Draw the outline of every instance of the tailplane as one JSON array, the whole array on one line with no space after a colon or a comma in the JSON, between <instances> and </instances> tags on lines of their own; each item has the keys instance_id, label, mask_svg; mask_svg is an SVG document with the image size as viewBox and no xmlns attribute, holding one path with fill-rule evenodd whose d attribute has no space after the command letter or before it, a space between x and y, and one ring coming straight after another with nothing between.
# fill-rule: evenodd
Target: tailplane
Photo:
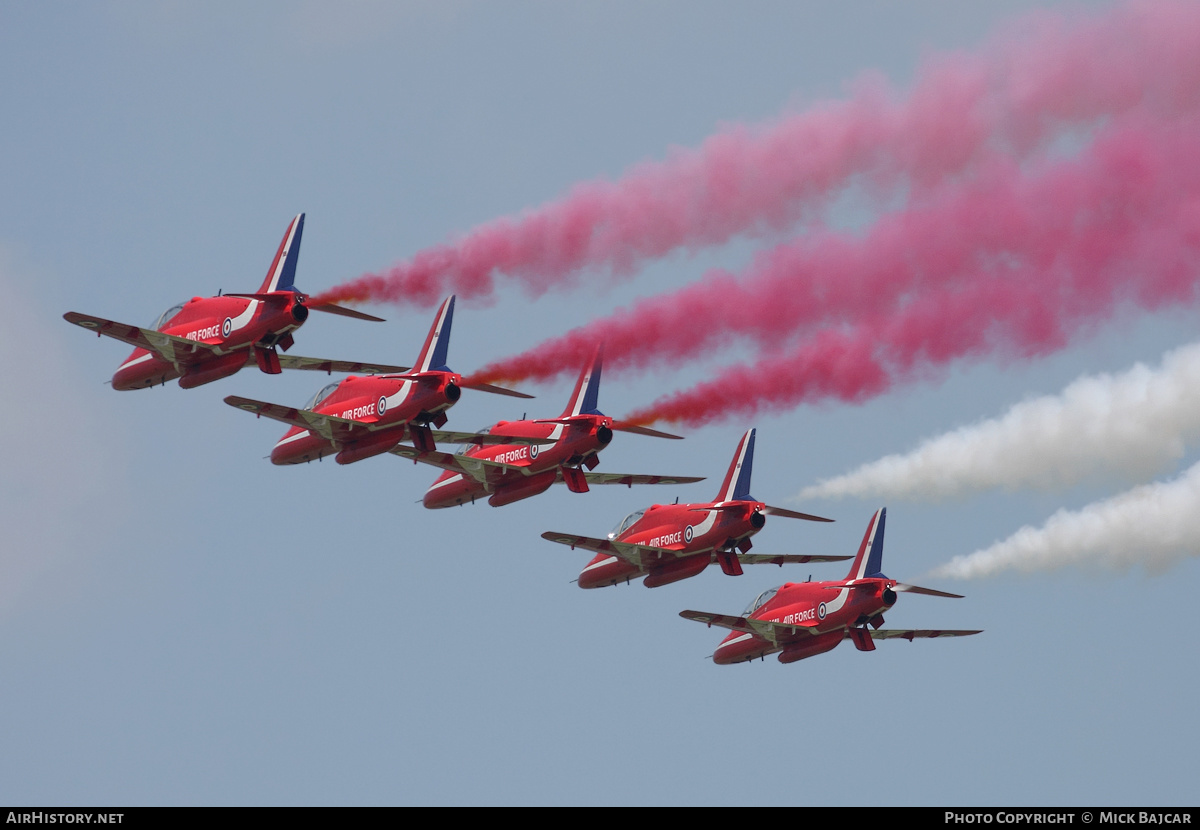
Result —
<instances>
[{"instance_id":1,"label":"tailplane","mask_svg":"<svg viewBox=\"0 0 1200 830\"><path fill-rule=\"evenodd\" d=\"M294 283L303 229L305 214L301 213L292 220L282 240L269 270L258 292L260 295L278 291L295 291Z\"/></svg>"}]
</instances>

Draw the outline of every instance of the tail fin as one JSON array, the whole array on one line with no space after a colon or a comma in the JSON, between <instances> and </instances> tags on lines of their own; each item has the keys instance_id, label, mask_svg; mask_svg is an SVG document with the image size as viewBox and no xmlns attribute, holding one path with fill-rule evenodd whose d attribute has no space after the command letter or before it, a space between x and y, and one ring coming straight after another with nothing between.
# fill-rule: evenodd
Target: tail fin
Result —
<instances>
[{"instance_id":1,"label":"tail fin","mask_svg":"<svg viewBox=\"0 0 1200 830\"><path fill-rule=\"evenodd\" d=\"M443 302L439 309L421 351L413 368L414 372L437 371L449 371L447 364L448 350L455 298L453 294Z\"/></svg>"},{"instance_id":2,"label":"tail fin","mask_svg":"<svg viewBox=\"0 0 1200 830\"><path fill-rule=\"evenodd\" d=\"M602 414L598 408L598 393L601 376L603 353L603 345L596 347L592 360L582 371L569 401L561 416L568 417L581 414Z\"/></svg>"},{"instance_id":3,"label":"tail fin","mask_svg":"<svg viewBox=\"0 0 1200 830\"><path fill-rule=\"evenodd\" d=\"M885 532L886 508L881 508L871 519L859 549L846 579L852 580L881 575L881 568L882 552Z\"/></svg>"},{"instance_id":4,"label":"tail fin","mask_svg":"<svg viewBox=\"0 0 1200 830\"><path fill-rule=\"evenodd\" d=\"M716 502L754 500L749 491L751 479L755 437L756 430L752 428L743 437L739 444L719 492L715 500Z\"/></svg>"},{"instance_id":5,"label":"tail fin","mask_svg":"<svg viewBox=\"0 0 1200 830\"><path fill-rule=\"evenodd\" d=\"M292 220L281 242L271 266L258 293L262 294L277 291L294 291L294 282L304 222L305 214L301 213Z\"/></svg>"}]
</instances>

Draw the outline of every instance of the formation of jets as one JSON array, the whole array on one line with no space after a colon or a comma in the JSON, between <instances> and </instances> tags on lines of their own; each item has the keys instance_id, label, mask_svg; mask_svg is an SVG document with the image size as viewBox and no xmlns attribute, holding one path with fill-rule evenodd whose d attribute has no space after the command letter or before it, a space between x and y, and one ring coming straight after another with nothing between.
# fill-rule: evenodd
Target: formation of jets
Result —
<instances>
[{"instance_id":1,"label":"formation of jets","mask_svg":"<svg viewBox=\"0 0 1200 830\"><path fill-rule=\"evenodd\" d=\"M478 432L445 431L448 414L465 389L523 398L532 397L508 388L468 381L447 366L455 297L443 301L413 367L282 355L294 345L294 334L315 310L381 323L380 318L333 304L314 303L293 285L305 217L301 213L290 223L258 292L192 299L166 310L148 329L74 312L64 314L66 321L135 347L110 381L115 390L133 390L177 381L183 389L210 383L254 365L268 375L294 368L350 375L321 389L301 408L234 396L224 399L228 405L289 426L270 452L271 463L288 466L332 456L341 465L388 453L441 469L422 499L426 509L460 506L483 498L495 508L537 495L561 481L573 493L586 493L593 484L687 484L703 477L598 472L599 455L618 431L668 440L682 437L609 417L598 409L603 350L599 347L583 368L565 408L558 417L500 422ZM639 580L653 588L697 575L715 562L726 575L740 576L744 565L843 561L852 557L750 553L752 540L770 516L820 522L833 520L765 504L749 494L756 430L744 433L714 501L651 506L628 515L605 539L548 531L543 539L595 553L576 580L581 588L596 588ZM847 638L861 651L873 651L875 639L953 637L980 633L966 630L882 629L884 611L892 609L901 591L953 598L957 595L897 582L880 572L886 510L880 509L872 519L846 578L836 581L788 583L760 594L741 616L683 610L682 617L731 630L711 658L718 664L747 662L776 652L784 664L828 651ZM438 448L446 444L461 444L455 453Z\"/></svg>"}]
</instances>

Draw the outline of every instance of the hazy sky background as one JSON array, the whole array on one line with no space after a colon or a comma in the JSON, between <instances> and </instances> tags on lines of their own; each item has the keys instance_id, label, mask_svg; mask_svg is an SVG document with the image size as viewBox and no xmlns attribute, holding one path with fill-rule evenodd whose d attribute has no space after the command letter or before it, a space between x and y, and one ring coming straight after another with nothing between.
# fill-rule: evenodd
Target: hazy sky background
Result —
<instances>
[{"instance_id":1,"label":"hazy sky background","mask_svg":"<svg viewBox=\"0 0 1200 830\"><path fill-rule=\"evenodd\" d=\"M717 667L706 658L724 634L678 618L682 608L738 613L758 592L784 581L841 577L843 566L756 567L733 579L715 569L675 585L581 591L571 583L590 556L537 538L546 529L602 536L627 513L656 501L711 499L744 429L759 428L752 492L758 499L837 518L832 526L772 519L755 539L755 552L853 554L877 499L786 501L802 487L1065 386L1083 373L1119 372L1193 340L1195 309L1121 316L1048 360L965 362L861 406L829 404L694 430L680 443L618 434L600 470L709 476L691 487L554 491L507 507L426 511L417 501L438 472L390 457L280 469L263 459L285 428L225 406L229 394L299 405L328 380L319 374L246 372L206 387L117 393L104 384L130 349L64 323L69 309L145 326L180 298L256 289L292 216L308 212L296 283L308 293L391 264L485 221L554 199L575 184L699 143L724 123L757 123L845 92L868 69L904 88L926 54L975 47L1019 10L1056 4L905 3L183 3L5 4L0 11L0 286L8 302L0 373L7 391L0 499L0 803L56 805L219 804L1194 804L1197 665L1188 626L1200 567L1194 557L1164 572L1082 566L963 582L919 578L937 565L1128 487L1097 477L1059 491L988 492L951 502L890 502L884 567L889 576L967 594L961 601L903 594L888 627L985 628L967 640L883 643L869 655L844 646L809 661ZM668 256L617 285L598 273L588 288L531 299L509 286L494 304L459 303L449 365L465 373L634 300L688 283L713 264L738 269L763 242L742 239L714 250ZM402 363L414 360L433 312L374 305L385 325L314 314L296 337L296 354ZM475 429L502 418L557 415L571 390L566 383L533 387L531 403L468 392L449 415L451 429ZM617 417L742 355L736 351L686 370L603 380L600 408ZM851 199L836 215L850 226L872 218L871 202Z\"/></svg>"}]
</instances>

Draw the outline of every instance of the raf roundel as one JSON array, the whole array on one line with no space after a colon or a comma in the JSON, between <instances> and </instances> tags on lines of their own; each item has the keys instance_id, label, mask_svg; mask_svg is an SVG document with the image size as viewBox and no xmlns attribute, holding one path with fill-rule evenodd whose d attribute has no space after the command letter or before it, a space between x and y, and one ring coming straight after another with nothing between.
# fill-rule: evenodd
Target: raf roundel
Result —
<instances>
[{"instance_id":1,"label":"raf roundel","mask_svg":"<svg viewBox=\"0 0 1200 830\"><path fill-rule=\"evenodd\" d=\"M531 459L536 459L539 452L539 448L537 444L531 444L529 447L529 455Z\"/></svg>"},{"instance_id":2,"label":"raf roundel","mask_svg":"<svg viewBox=\"0 0 1200 830\"><path fill-rule=\"evenodd\" d=\"M818 617L820 620L824 620L826 616L827 612L826 602L821 602L818 607Z\"/></svg>"},{"instance_id":3,"label":"raf roundel","mask_svg":"<svg viewBox=\"0 0 1200 830\"><path fill-rule=\"evenodd\" d=\"M684 534L684 541L688 543L692 542L694 534L693 526L689 525L685 527Z\"/></svg>"},{"instance_id":4,"label":"raf roundel","mask_svg":"<svg viewBox=\"0 0 1200 830\"><path fill-rule=\"evenodd\" d=\"M385 412L387 408L387 400L386 396L381 396L377 403L377 415L382 416Z\"/></svg>"},{"instance_id":5,"label":"raf roundel","mask_svg":"<svg viewBox=\"0 0 1200 830\"><path fill-rule=\"evenodd\" d=\"M221 331L223 337L228 338L232 332L233 324L232 318L226 317L222 324Z\"/></svg>"}]
</instances>

